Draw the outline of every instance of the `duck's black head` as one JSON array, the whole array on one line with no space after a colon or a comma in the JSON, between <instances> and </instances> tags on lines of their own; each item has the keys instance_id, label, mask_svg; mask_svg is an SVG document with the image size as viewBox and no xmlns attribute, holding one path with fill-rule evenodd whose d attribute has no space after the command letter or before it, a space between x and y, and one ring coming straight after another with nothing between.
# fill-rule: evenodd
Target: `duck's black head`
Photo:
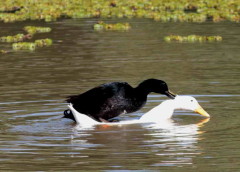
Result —
<instances>
[{"instance_id":1,"label":"duck's black head","mask_svg":"<svg viewBox=\"0 0 240 172\"><path fill-rule=\"evenodd\" d=\"M176 95L172 93L169 91L167 83L161 80L155 79L148 79L146 80L145 80L141 83L139 84L138 88L141 90L146 92L147 94L151 92L159 93L167 96L172 99L174 99Z\"/></svg>"}]
</instances>

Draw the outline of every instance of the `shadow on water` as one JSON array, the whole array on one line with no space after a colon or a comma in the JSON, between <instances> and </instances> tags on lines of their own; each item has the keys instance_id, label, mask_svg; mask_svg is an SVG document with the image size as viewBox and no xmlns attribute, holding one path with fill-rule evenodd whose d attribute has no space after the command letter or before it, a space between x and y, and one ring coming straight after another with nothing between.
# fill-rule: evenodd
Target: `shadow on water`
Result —
<instances>
[{"instance_id":1,"label":"shadow on water","mask_svg":"<svg viewBox=\"0 0 240 172\"><path fill-rule=\"evenodd\" d=\"M0 54L0 72L1 76L0 83L0 135L0 169L6 171L18 170L28 171L67 170L101 170L105 171L124 170L153 170L186 172L201 169L205 171L236 171L240 168L239 137L239 104L240 100L239 87L239 38L239 24L226 22L216 23L161 23L148 20L127 20L133 26L129 32L96 32L91 29L96 20L92 20L63 20L51 23L22 22L18 25L12 24L1 24L0 36L6 35L10 33L19 33L25 25L39 25L52 27L53 31L47 37L52 38L54 42L53 46L36 50L35 52L14 52L7 54ZM64 101L66 96L83 92L102 83L113 81L125 81L134 86L146 78L158 78L166 81L172 91L178 94L193 95L208 112L211 116L211 121L200 126L201 119L193 113L182 111L177 111L170 128L161 128L154 126L136 125L76 131L74 122L62 118L62 113L67 107ZM191 34L208 35L221 35L224 40L219 43L167 43L163 41L163 37L170 34L187 35ZM145 107L138 112L121 116L121 120L135 119L166 99L163 95L151 94ZM10 45L0 44L5 48L10 48Z\"/></svg>"}]
</instances>

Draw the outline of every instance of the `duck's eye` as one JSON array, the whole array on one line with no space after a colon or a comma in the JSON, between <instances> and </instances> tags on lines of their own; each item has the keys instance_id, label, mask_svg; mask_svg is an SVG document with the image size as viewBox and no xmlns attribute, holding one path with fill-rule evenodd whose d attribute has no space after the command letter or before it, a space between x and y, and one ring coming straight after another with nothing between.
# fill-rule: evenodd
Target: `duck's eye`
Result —
<instances>
[{"instance_id":1,"label":"duck's eye","mask_svg":"<svg viewBox=\"0 0 240 172\"><path fill-rule=\"evenodd\" d=\"M193 100L190 101L193 102Z\"/></svg>"}]
</instances>

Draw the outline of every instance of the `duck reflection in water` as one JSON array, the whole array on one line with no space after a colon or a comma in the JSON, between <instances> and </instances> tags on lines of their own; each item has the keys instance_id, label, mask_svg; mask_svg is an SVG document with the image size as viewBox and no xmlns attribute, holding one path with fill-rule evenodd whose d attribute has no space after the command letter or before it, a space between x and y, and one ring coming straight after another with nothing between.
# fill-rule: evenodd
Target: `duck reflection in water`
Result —
<instances>
[{"instance_id":1,"label":"duck reflection in water","mask_svg":"<svg viewBox=\"0 0 240 172\"><path fill-rule=\"evenodd\" d=\"M102 163L107 163L103 166L126 166L130 158L134 164L135 160L137 164L144 164L143 167L162 166L171 166L188 165L192 164L195 157L203 153L203 151L198 142L204 138L201 136L204 132L201 127L209 121L209 118L207 118L200 121L200 122L183 125L176 121L170 120L161 126L156 123L146 123L127 125L113 125L109 127L104 127L104 125L98 125L92 128L79 129L78 127L74 128L75 133L72 137L72 149L76 151L80 151L82 155L90 156L86 161L102 161ZM91 156L92 153L93 149L96 156ZM101 155L101 160L98 158L97 154Z\"/></svg>"}]
</instances>

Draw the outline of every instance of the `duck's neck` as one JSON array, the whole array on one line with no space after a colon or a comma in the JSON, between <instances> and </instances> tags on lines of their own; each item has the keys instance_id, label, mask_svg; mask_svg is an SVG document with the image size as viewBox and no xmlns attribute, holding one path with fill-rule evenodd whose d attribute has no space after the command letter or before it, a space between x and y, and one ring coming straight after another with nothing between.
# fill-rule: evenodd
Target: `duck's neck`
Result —
<instances>
[{"instance_id":1,"label":"duck's neck","mask_svg":"<svg viewBox=\"0 0 240 172\"><path fill-rule=\"evenodd\" d=\"M171 118L175 109L177 108L175 104L174 105L174 100L166 100L159 105L149 111L142 116L139 120L145 122L161 122L163 121Z\"/></svg>"},{"instance_id":2,"label":"duck's neck","mask_svg":"<svg viewBox=\"0 0 240 172\"><path fill-rule=\"evenodd\" d=\"M151 92L153 92L152 87L152 86L148 80L146 80L141 83L135 88L135 92L139 95L146 96L147 98L147 95Z\"/></svg>"}]
</instances>

